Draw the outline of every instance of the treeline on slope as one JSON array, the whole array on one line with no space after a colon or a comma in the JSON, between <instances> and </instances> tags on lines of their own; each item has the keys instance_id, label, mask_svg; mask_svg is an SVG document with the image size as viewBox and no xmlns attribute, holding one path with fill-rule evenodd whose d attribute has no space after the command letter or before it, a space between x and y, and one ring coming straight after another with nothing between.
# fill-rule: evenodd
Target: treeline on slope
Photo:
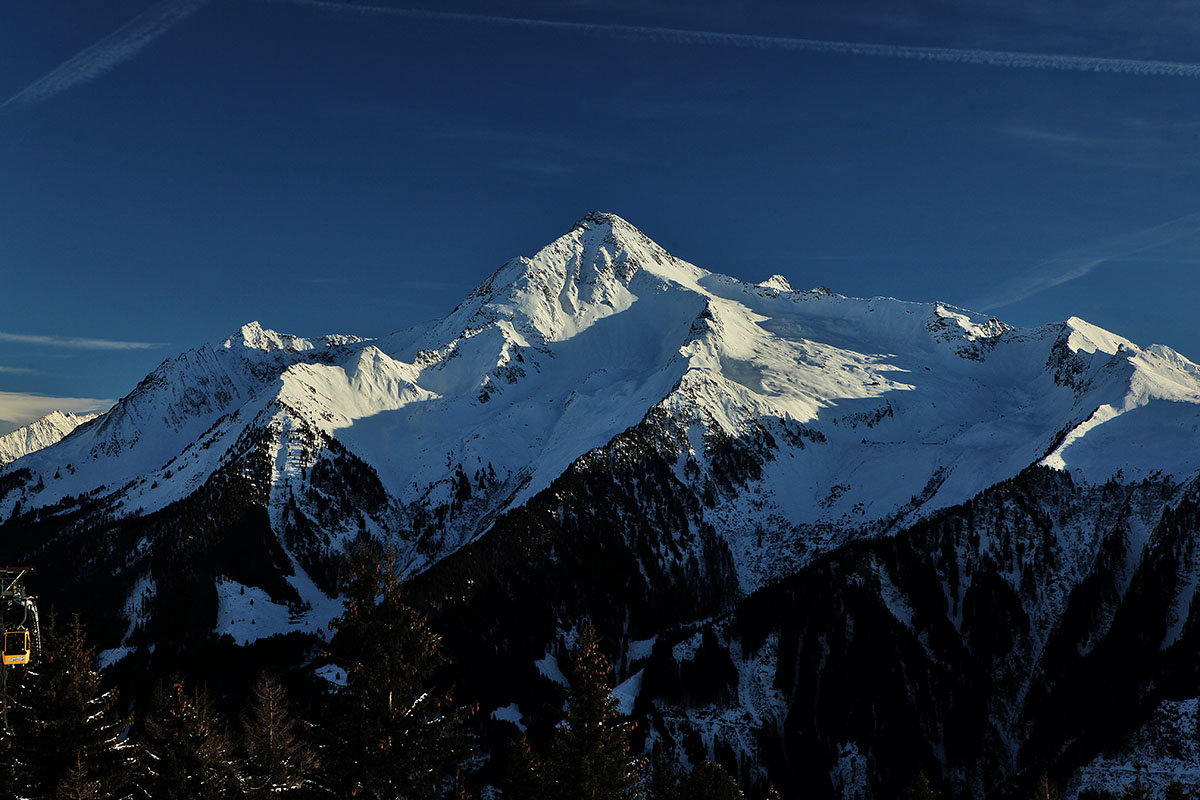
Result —
<instances>
[{"instance_id":1,"label":"treeline on slope","mask_svg":"<svg viewBox=\"0 0 1200 800\"><path fill-rule=\"evenodd\" d=\"M586 617L615 652L624 653L629 640L667 639L673 631L698 619L721 616L742 598L732 556L720 534L704 519L702 501L677 477L673 461L661 455L676 446L670 421L652 414L644 422L620 434L606 446L577 459L561 476L527 503L500 516L486 535L438 562L408 582L413 599L442 628L456 634L446 642L455 662L456 680L482 704L494 707L520 697L523 708L556 702L534 665L563 629Z\"/></svg>"},{"instance_id":2,"label":"treeline on slope","mask_svg":"<svg viewBox=\"0 0 1200 800\"><path fill-rule=\"evenodd\" d=\"M1200 528L1200 486L1180 487L1154 480L1080 488L1067 473L1035 467L892 538L850 543L789 578L752 595L734 612L728 634L730 649L749 659L771 639L778 643L774 682L788 703L780 733L768 732L760 743L760 758L785 792L816 786L823 797L837 794L832 769L845 742L872 756L871 788L876 792L900 790L914 764L924 765L953 797L1014 796L1042 769L1061 780L1136 729L1160 700L1195 696L1200 690L1200 622L1194 606L1174 643L1164 643L1165 628L1196 555L1189 551ZM1082 580L1063 598L1064 611L1040 622L1036 616L1043 595L1072 569L1060 537L1067 525L1085 525L1095 531L1096 557L1086 564ZM1132 533L1142 509L1156 513L1143 556ZM999 728L1012 711L1011 734ZM1125 564L1138 564L1132 576L1124 577Z\"/></svg>"},{"instance_id":3,"label":"treeline on slope","mask_svg":"<svg viewBox=\"0 0 1200 800\"><path fill-rule=\"evenodd\" d=\"M233 726L218 713L206 689L177 675L158 683L147 707L136 716L123 714L115 692L101 677L78 615L65 622L51 613L43 630L43 646L35 663L12 673L8 728L0 733L0 798L31 800L181 800L352 797L388 800L474 797L486 780L499 785L502 796L514 800L741 800L735 780L717 764L707 763L682 776L659 755L652 766L633 751L631 723L621 714L611 692L611 669L592 626L581 627L564 719L541 736L521 736L512 742L506 772L483 770L474 709L456 703L445 681L447 659L426 618L406 601L393 561L365 543L349 554L340 585L347 602L342 616L333 622L328 657L346 676L308 708L297 708L278 678L263 674L255 684Z\"/></svg>"},{"instance_id":4,"label":"treeline on slope","mask_svg":"<svg viewBox=\"0 0 1200 800\"><path fill-rule=\"evenodd\" d=\"M170 586L169 600L153 596L144 623L132 632L130 644L151 644L166 641L197 648L208 640L217 612L216 577L223 575L244 584L261 587L280 603L300 603L300 599L286 579L294 570L271 528L267 507L271 458L268 433L259 429L243 433L222 465L195 491L161 509L138 516L113 518L103 486L94 496L67 497L53 507L31 509L4 521L0 541L0 561L35 565L32 581L44 595L52 592L59 606L84 613L98 641L119 643L125 636L126 622L121 612L140 577L160 586ZM134 490L133 481L118 491Z\"/></svg>"}]
</instances>

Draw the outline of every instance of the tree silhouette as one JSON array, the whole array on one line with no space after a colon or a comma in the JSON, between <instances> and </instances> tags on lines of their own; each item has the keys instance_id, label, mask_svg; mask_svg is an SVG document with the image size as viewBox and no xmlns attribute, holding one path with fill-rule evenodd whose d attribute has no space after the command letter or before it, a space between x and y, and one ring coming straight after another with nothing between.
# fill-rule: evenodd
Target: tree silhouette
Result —
<instances>
[{"instance_id":1,"label":"tree silhouette","mask_svg":"<svg viewBox=\"0 0 1200 800\"><path fill-rule=\"evenodd\" d=\"M631 753L630 736L633 726L620 712L617 700L612 696L610 680L611 668L601 649L596 631L590 623L585 623L581 628L574 656L571 686L564 723L557 729L546 765L546 776L554 798L586 800L626 800L643 797L640 774L643 764Z\"/></svg>"},{"instance_id":2,"label":"tree silhouette","mask_svg":"<svg viewBox=\"0 0 1200 800\"><path fill-rule=\"evenodd\" d=\"M1056 785L1049 777L1047 772L1043 771L1031 791L1027 796L1027 800L1059 800L1060 796Z\"/></svg>"},{"instance_id":3,"label":"tree silhouette","mask_svg":"<svg viewBox=\"0 0 1200 800\"><path fill-rule=\"evenodd\" d=\"M120 741L129 721L118 713L116 693L105 688L95 667L93 650L88 643L84 627L77 614L65 625L52 613L44 626L40 658L26 671L24 687L13 706L12 725L17 734L12 741L13 757L23 795L32 799L58 797L60 786L86 793L85 787L92 786L98 796L118 796L129 787L133 761L132 748Z\"/></svg>"},{"instance_id":4,"label":"tree silhouette","mask_svg":"<svg viewBox=\"0 0 1200 800\"><path fill-rule=\"evenodd\" d=\"M732 775L722 766L714 762L704 762L694 768L687 778L681 783L680 796L692 800L744 800L744 796Z\"/></svg>"},{"instance_id":5,"label":"tree silhouette","mask_svg":"<svg viewBox=\"0 0 1200 800\"><path fill-rule=\"evenodd\" d=\"M333 789L349 796L413 799L441 797L451 786L471 752L463 726L472 709L454 705L451 694L434 686L438 671L448 663L441 649L441 638L430 629L427 619L404 600L400 579L390 553L383 556L364 543L349 552L340 586L346 601L343 615L330 624L336 632L329 646L333 660L347 671L346 685L333 693L328 706L328 764L324 774Z\"/></svg>"},{"instance_id":6,"label":"tree silhouette","mask_svg":"<svg viewBox=\"0 0 1200 800\"><path fill-rule=\"evenodd\" d=\"M200 689L190 690L178 676L157 687L150 714L144 723L142 742L144 756L140 781L144 792L156 800L209 800L222 797L235 785L236 772L232 745L226 726L217 718L207 693Z\"/></svg>"},{"instance_id":7,"label":"tree silhouette","mask_svg":"<svg viewBox=\"0 0 1200 800\"><path fill-rule=\"evenodd\" d=\"M297 721L290 716L286 691L276 679L264 674L253 687L248 707L242 716L243 744L244 757L239 774L239 781L245 794L251 798L278 797L301 788L315 771L316 761L313 750L297 734Z\"/></svg>"}]
</instances>

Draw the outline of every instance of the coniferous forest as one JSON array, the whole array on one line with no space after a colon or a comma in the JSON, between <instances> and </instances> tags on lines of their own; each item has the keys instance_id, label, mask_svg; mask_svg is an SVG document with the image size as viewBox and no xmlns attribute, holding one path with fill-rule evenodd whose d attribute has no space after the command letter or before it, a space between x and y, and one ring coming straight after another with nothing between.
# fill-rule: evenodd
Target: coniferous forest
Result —
<instances>
[{"instance_id":1,"label":"coniferous forest","mask_svg":"<svg viewBox=\"0 0 1200 800\"><path fill-rule=\"evenodd\" d=\"M689 770L665 760L659 747L649 759L634 748L633 725L610 692L612 671L594 627L584 624L572 653L573 667L560 721L548 731L514 733L501 763L487 764L480 751L475 708L457 702L446 679L441 637L408 601L388 554L363 544L347 556L339 585L346 599L344 614L333 622L326 657L344 669L343 678L314 695L294 697L281 677L262 672L243 698L215 698L204 684L174 673L157 680L144 707L132 708L97 670L95 654L79 615L64 619L51 612L42 628L43 646L30 666L12 670L8 687L7 726L0 734L0 797L15 800L214 800L218 798L367 798L371 800L500 797L516 800L681 800L687 798L722 800L745 797L732 775L718 763L704 761Z\"/></svg>"},{"instance_id":2,"label":"coniferous forest","mask_svg":"<svg viewBox=\"0 0 1200 800\"><path fill-rule=\"evenodd\" d=\"M784 796L770 783L744 790L730 770L713 760L684 765L671 759L662 743L635 735L636 722L622 714L612 691L612 670L595 627L584 622L570 654L572 668L559 717L542 731L515 725L498 758L486 759L479 733L477 708L456 701L441 636L409 601L389 554L367 543L354 547L343 563L339 586L345 597L344 613L332 623L325 658L342 669L318 692L290 693L286 677L261 672L243 697L214 697L205 684L176 673L161 677L135 708L97 671L95 654L78 613L66 619L51 612L42 630L42 646L33 664L10 673L6 726L0 734L0 797L15 800L195 800L279 798L362 798L370 800L500 798L521 800L781 800ZM1156 794L1138 775L1119 794L1084 792L1086 800L1196 800L1195 789L1175 780ZM922 768L916 770L903 791L904 800L939 800L943 793ZM1057 784L1044 771L1026 788L1021 800L1060 800Z\"/></svg>"}]
</instances>

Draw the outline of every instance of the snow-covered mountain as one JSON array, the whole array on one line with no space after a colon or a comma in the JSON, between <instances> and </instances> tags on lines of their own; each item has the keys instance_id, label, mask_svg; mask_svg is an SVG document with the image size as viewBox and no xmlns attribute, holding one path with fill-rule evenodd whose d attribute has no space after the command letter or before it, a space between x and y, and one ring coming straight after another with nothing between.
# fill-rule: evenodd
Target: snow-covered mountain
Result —
<instances>
[{"instance_id":1,"label":"snow-covered mountain","mask_svg":"<svg viewBox=\"0 0 1200 800\"><path fill-rule=\"evenodd\" d=\"M1040 659L1078 614L1079 589L1106 580L1104 620L1119 611L1168 516L1196 491L1200 455L1200 367L1165 346L1141 347L1078 319L1027 330L944 304L849 298L822 289L795 291L780 275L755 284L708 271L673 256L618 216L592 213L532 257L509 260L440 321L372 339L344 336L305 339L247 324L233 336L168 359L98 421L0 471L0 554L37 561L108 603L107 660L117 660L142 644L226 634L244 644L278 632L319 632L338 606L333 597L338 556L349 539L371 535L395 545L414 589L434 608L466 610L457 622L494 647L465 680L500 709L515 700L484 676L497 663L543 663L576 621L589 615L620 642L624 679L703 662L724 677L721 692L674 696L651 681L640 694L657 709L659 735L685 738L699 726L704 747L750 749L765 736L781 752L771 774L797 776L785 722L811 699L795 681L809 658L795 627L809 612L748 622L744 614L765 596L790 609L818 583L833 597L866 590L889 620L857 623L886 637L916 636L895 662L938 672L949 657L939 643L969 636L972 614L987 614L970 587L1011 587L1022 619L1021 641L973 666L1001 685L978 701L988 737L975 756L988 762L973 773L919 713L914 718L940 770L963 785L1010 778L1024 768L1023 743L1039 723L1022 706L1047 677ZM831 790L895 782L906 755L871 743L864 727L823 743L840 772ZM1191 602L1200 569L1178 524L1170 524L1180 577L1164 613L1163 649L1190 641ZM854 638L842 620L812 620L827 648ZM906 573L902 556L923 536L938 545ZM1095 576L1116 535L1123 557ZM932 640L921 613L948 621ZM1008 528L1023 513L1034 527ZM953 536L937 526L959 519Z\"/></svg>"},{"instance_id":2,"label":"snow-covered mountain","mask_svg":"<svg viewBox=\"0 0 1200 800\"><path fill-rule=\"evenodd\" d=\"M0 437L0 467L8 464L28 454L56 443L65 437L80 425L100 415L97 414L77 414L55 410L43 417L25 425L10 433Z\"/></svg>"}]
</instances>

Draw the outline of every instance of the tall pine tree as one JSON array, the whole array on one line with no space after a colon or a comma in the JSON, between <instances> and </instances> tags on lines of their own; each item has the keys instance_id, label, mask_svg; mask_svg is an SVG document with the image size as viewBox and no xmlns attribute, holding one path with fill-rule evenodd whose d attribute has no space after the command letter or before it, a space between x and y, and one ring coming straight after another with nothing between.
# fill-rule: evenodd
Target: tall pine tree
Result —
<instances>
[{"instance_id":1,"label":"tall pine tree","mask_svg":"<svg viewBox=\"0 0 1200 800\"><path fill-rule=\"evenodd\" d=\"M681 784L679 796L690 800L744 800L744 796L734 777L720 764L709 761L696 766Z\"/></svg>"},{"instance_id":2,"label":"tall pine tree","mask_svg":"<svg viewBox=\"0 0 1200 800\"><path fill-rule=\"evenodd\" d=\"M1163 794L1163 800L1195 800L1196 795L1193 787L1189 787L1177 779L1174 779L1165 786Z\"/></svg>"},{"instance_id":3,"label":"tall pine tree","mask_svg":"<svg viewBox=\"0 0 1200 800\"><path fill-rule=\"evenodd\" d=\"M43 628L42 647L36 661L30 666L21 691L14 704L11 723L16 734L13 740L14 759L21 774L22 795L35 800L60 797L60 787L75 787L73 791L84 791L83 787L93 787L97 797L118 798L129 792L133 761L132 748L121 742L129 721L118 713L116 693L105 688L94 664L94 655L78 615L65 625L52 613Z\"/></svg>"},{"instance_id":4,"label":"tall pine tree","mask_svg":"<svg viewBox=\"0 0 1200 800\"><path fill-rule=\"evenodd\" d=\"M300 790L315 772L316 762L312 749L300 737L296 720L290 715L287 693L280 683L269 675L262 675L253 688L248 706L242 717L242 742L243 758L239 772L239 783L248 798L282 797Z\"/></svg>"},{"instance_id":5,"label":"tall pine tree","mask_svg":"<svg viewBox=\"0 0 1200 800\"><path fill-rule=\"evenodd\" d=\"M661 741L655 743L652 749L651 764L651 771L648 792L650 800L679 800L679 786L680 782L676 765L668 757L665 748Z\"/></svg>"},{"instance_id":6,"label":"tall pine tree","mask_svg":"<svg viewBox=\"0 0 1200 800\"><path fill-rule=\"evenodd\" d=\"M504 797L510 800L550 800L544 763L534 752L524 733L514 744L505 778L505 788Z\"/></svg>"},{"instance_id":7,"label":"tall pine tree","mask_svg":"<svg viewBox=\"0 0 1200 800\"><path fill-rule=\"evenodd\" d=\"M934 788L927 774L924 770L920 770L909 785L904 790L904 800L938 800L940 795Z\"/></svg>"},{"instance_id":8,"label":"tall pine tree","mask_svg":"<svg viewBox=\"0 0 1200 800\"><path fill-rule=\"evenodd\" d=\"M405 601L392 554L381 555L367 544L360 544L348 554L340 587L346 600L344 614L330 625L336 632L330 644L332 659L346 670L346 685L333 693L329 703L326 727L331 736L323 759L328 787L344 796L373 798L377 800L441 798L449 789L471 753L463 725L472 710L455 705L449 692L434 687L439 671L447 664L439 637L430 629L427 619Z\"/></svg>"},{"instance_id":9,"label":"tall pine tree","mask_svg":"<svg viewBox=\"0 0 1200 800\"><path fill-rule=\"evenodd\" d=\"M141 740L143 753L139 782L145 795L156 800L213 800L229 796L236 787L234 750L226 725L217 717L207 693L200 689L189 689L180 678L176 677L160 685L154 695L150 714L144 722Z\"/></svg>"},{"instance_id":10,"label":"tall pine tree","mask_svg":"<svg viewBox=\"0 0 1200 800\"><path fill-rule=\"evenodd\" d=\"M1148 785L1141 780L1141 771L1139 766L1134 779L1131 783L1126 785L1119 796L1120 800L1151 800L1152 794Z\"/></svg>"},{"instance_id":11,"label":"tall pine tree","mask_svg":"<svg viewBox=\"0 0 1200 800\"><path fill-rule=\"evenodd\" d=\"M58 800L100 800L101 784L90 776L81 754L74 764L58 785L54 797Z\"/></svg>"},{"instance_id":12,"label":"tall pine tree","mask_svg":"<svg viewBox=\"0 0 1200 800\"><path fill-rule=\"evenodd\" d=\"M1048 773L1043 770L1033 788L1027 796L1027 800L1059 800L1059 793L1056 785L1049 777Z\"/></svg>"},{"instance_id":13,"label":"tall pine tree","mask_svg":"<svg viewBox=\"0 0 1200 800\"><path fill-rule=\"evenodd\" d=\"M611 668L601 649L596 631L590 623L582 625L574 656L573 671L565 721L556 732L545 767L547 782L554 800L641 800L644 796L641 783L642 762L632 754L630 739L632 725L620 712L618 703L611 693Z\"/></svg>"},{"instance_id":14,"label":"tall pine tree","mask_svg":"<svg viewBox=\"0 0 1200 800\"><path fill-rule=\"evenodd\" d=\"M676 766L669 758L661 742L656 742L652 752L650 780L648 790L649 800L744 800L744 796L734 777L722 766L715 762L703 762L681 778Z\"/></svg>"}]
</instances>

